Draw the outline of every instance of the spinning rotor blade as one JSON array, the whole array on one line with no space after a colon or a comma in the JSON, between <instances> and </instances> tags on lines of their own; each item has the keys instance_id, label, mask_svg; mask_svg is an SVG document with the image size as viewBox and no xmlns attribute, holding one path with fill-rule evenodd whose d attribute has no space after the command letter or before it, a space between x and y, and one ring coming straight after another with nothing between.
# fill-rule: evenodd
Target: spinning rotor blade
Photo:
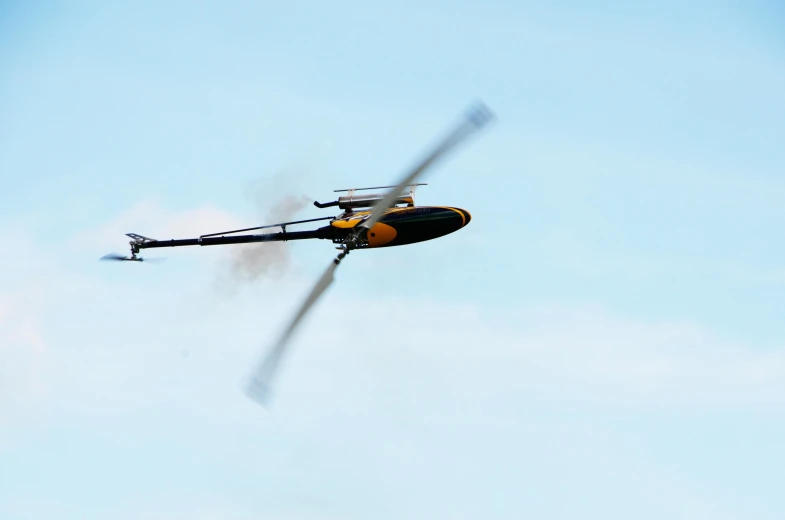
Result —
<instances>
[{"instance_id":1,"label":"spinning rotor blade","mask_svg":"<svg viewBox=\"0 0 785 520\"><path fill-rule=\"evenodd\" d=\"M367 232L396 201L400 193L405 187L414 183L415 179L440 158L494 118L493 113L481 103L466 112L463 119L442 141L434 150L402 179L394 189L386 194L379 203L375 204L368 218L356 227L355 234L347 238L343 245L344 250L335 258L318 281L286 329L264 358L262 358L245 384L244 391L249 398L264 406L268 403L271 393L271 387L276 371L297 328L303 318L334 280L334 273L341 261L354 246L356 240L362 232Z\"/></svg>"},{"instance_id":2,"label":"spinning rotor blade","mask_svg":"<svg viewBox=\"0 0 785 520\"><path fill-rule=\"evenodd\" d=\"M367 231L375 224L388 209L394 205L397 198L405 187L412 184L423 172L440 158L463 141L473 133L495 118L489 108L481 103L479 103L464 113L464 117L458 124L428 156L423 160L402 179L394 189L387 193L381 201L374 205L370 215L366 220L357 226Z\"/></svg>"},{"instance_id":3,"label":"spinning rotor blade","mask_svg":"<svg viewBox=\"0 0 785 520\"><path fill-rule=\"evenodd\" d=\"M159 263L165 261L165 258L156 257L152 258L134 257L130 257L122 255L115 253L110 253L100 258L101 261L129 261L142 262Z\"/></svg>"},{"instance_id":4,"label":"spinning rotor blade","mask_svg":"<svg viewBox=\"0 0 785 520\"><path fill-rule=\"evenodd\" d=\"M278 366L285 352L290 340L304 316L332 283L334 279L334 273L342 259L347 255L343 251L333 260L301 306L294 318L277 341L257 366L245 386L245 393L253 400L262 405L266 405L270 396L272 382Z\"/></svg>"},{"instance_id":5,"label":"spinning rotor blade","mask_svg":"<svg viewBox=\"0 0 785 520\"><path fill-rule=\"evenodd\" d=\"M155 263L157 264L166 261L166 258L162 257L138 257L138 261L143 262Z\"/></svg>"},{"instance_id":6,"label":"spinning rotor blade","mask_svg":"<svg viewBox=\"0 0 785 520\"><path fill-rule=\"evenodd\" d=\"M128 256L122 255L115 253L110 253L100 258L101 261L124 261L128 260Z\"/></svg>"}]
</instances>

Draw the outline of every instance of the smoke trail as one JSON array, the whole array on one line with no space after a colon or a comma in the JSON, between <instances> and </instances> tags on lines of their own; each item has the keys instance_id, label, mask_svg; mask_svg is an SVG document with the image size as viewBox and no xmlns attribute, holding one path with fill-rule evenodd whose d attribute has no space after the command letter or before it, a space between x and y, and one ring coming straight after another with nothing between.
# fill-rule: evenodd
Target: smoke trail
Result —
<instances>
[{"instance_id":1,"label":"smoke trail","mask_svg":"<svg viewBox=\"0 0 785 520\"><path fill-rule=\"evenodd\" d=\"M252 282L263 276L269 276L276 279L280 278L286 271L290 264L290 255L286 242L269 242L267 243L246 244L233 246L229 249L229 265L232 276L235 280L242 282ZM310 198L303 196L288 195L276 203L268 213L265 221L271 224L292 220L295 214L311 202ZM271 228L260 232L277 232L281 229Z\"/></svg>"}]
</instances>

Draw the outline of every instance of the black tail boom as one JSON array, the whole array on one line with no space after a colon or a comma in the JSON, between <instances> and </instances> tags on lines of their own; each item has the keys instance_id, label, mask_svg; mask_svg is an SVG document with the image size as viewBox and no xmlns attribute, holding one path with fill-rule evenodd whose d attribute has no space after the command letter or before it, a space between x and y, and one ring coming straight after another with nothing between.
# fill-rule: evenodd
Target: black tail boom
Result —
<instances>
[{"instance_id":1,"label":"black tail boom","mask_svg":"<svg viewBox=\"0 0 785 520\"><path fill-rule=\"evenodd\" d=\"M310 239L334 239L333 226L326 226L315 230L294 232L285 232L228 236L215 236L186 239L156 240L132 241L132 250L135 254L142 249L169 247L196 246L204 246L268 242Z\"/></svg>"}]
</instances>

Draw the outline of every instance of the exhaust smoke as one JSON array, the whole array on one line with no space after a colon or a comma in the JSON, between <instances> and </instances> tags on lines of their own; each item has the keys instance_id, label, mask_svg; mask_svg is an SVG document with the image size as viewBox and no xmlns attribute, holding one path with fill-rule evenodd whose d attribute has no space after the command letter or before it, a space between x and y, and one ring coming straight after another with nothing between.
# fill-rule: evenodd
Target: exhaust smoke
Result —
<instances>
[{"instance_id":1,"label":"exhaust smoke","mask_svg":"<svg viewBox=\"0 0 785 520\"><path fill-rule=\"evenodd\" d=\"M284 275L290 264L290 255L286 242L261 243L245 244L233 247L229 251L229 267L232 277L237 281L246 283L255 281L263 276L270 276L277 279ZM265 217L265 222L273 224L292 220L298 211L310 204L311 199L303 195L298 196L288 195L276 203ZM271 228L262 232L277 232L281 229Z\"/></svg>"}]
</instances>

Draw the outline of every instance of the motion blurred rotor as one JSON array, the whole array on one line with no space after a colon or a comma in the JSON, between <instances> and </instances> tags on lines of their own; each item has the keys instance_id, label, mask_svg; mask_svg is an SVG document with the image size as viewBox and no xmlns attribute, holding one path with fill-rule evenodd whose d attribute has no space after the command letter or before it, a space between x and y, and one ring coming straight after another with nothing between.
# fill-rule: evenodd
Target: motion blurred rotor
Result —
<instances>
[{"instance_id":1,"label":"motion blurred rotor","mask_svg":"<svg viewBox=\"0 0 785 520\"><path fill-rule=\"evenodd\" d=\"M370 230L388 210L398 202L402 191L408 186L412 186L416 180L441 158L495 118L494 114L482 103L478 103L465 112L463 117L451 131L418 163L403 175L397 185L378 202L374 204L368 217L354 228L339 247L342 251L330 264L306 298L289 324L278 339L254 367L244 386L244 391L249 398L264 406L268 406L272 393L272 384L278 368L297 329L304 317L334 281L334 274L342 259L366 240Z\"/></svg>"}]
</instances>

